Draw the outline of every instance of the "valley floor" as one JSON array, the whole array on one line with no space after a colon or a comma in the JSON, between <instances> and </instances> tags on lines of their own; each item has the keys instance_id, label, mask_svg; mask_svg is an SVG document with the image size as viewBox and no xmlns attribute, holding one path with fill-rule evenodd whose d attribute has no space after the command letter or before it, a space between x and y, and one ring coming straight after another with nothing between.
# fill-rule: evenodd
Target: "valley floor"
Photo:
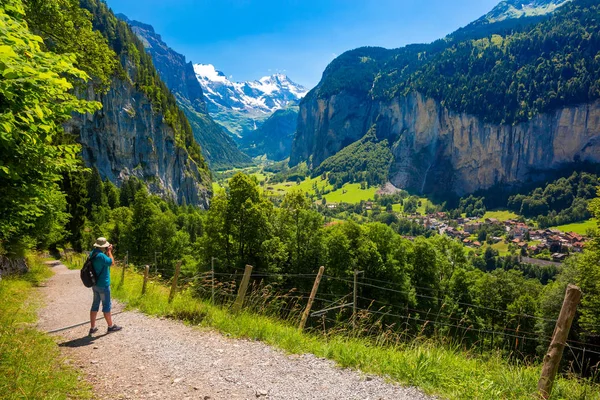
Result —
<instances>
[{"instance_id":1,"label":"valley floor","mask_svg":"<svg viewBox=\"0 0 600 400\"><path fill-rule=\"evenodd\" d=\"M99 332L92 337L87 336L89 326L85 325L60 332L58 342L65 356L78 366L93 386L98 397L108 399L186 399L246 399L250 398L281 399L429 399L416 388L405 388L387 383L382 378L367 376L357 371L337 368L333 362L310 355L289 355L256 341L230 339L213 331L190 327L175 321L150 317L134 311L126 311L114 316L115 323L125 327L122 331L106 335L105 321L98 321ZM78 270L69 270L58 262L53 265L54 275L45 286L38 289L47 302L39 314L39 329L48 331L76 324L89 318L89 307L91 303L91 291L81 284ZM116 313L124 308L114 302Z\"/></svg>"}]
</instances>

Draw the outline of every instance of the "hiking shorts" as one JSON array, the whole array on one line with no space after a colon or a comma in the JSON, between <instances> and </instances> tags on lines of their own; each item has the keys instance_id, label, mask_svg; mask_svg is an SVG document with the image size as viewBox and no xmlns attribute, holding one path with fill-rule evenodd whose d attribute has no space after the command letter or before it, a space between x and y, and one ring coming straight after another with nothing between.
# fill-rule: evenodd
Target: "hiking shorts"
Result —
<instances>
[{"instance_id":1,"label":"hiking shorts","mask_svg":"<svg viewBox=\"0 0 600 400\"><path fill-rule=\"evenodd\" d=\"M91 309L92 312L99 312L100 303L102 302L102 312L106 313L111 311L111 302L110 287L104 287L92 286L93 294L93 301Z\"/></svg>"}]
</instances>

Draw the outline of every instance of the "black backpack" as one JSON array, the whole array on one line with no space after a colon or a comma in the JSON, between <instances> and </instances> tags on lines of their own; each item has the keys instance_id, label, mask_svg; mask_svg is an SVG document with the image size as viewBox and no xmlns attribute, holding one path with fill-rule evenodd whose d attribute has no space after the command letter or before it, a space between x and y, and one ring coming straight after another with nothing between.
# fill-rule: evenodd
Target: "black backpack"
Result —
<instances>
[{"instance_id":1,"label":"black backpack","mask_svg":"<svg viewBox=\"0 0 600 400\"><path fill-rule=\"evenodd\" d=\"M96 285L98 277L92 263L93 259L97 256L97 254L92 257L88 256L80 272L80 276L84 286L89 288Z\"/></svg>"}]
</instances>

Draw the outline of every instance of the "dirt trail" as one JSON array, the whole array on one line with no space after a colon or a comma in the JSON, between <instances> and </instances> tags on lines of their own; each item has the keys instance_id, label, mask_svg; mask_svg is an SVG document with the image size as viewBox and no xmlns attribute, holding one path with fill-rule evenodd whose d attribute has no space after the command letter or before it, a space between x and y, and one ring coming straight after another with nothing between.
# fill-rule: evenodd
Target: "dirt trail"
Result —
<instances>
[{"instance_id":1,"label":"dirt trail","mask_svg":"<svg viewBox=\"0 0 600 400\"><path fill-rule=\"evenodd\" d=\"M386 383L380 378L367 376L357 371L337 368L334 363L308 355L287 355L260 342L230 339L218 333L186 326L175 321L149 317L140 313L128 311L115 316L114 322L125 327L121 332L106 334L106 322L98 321L99 332L91 339L87 335L90 326L86 325L57 333L59 345L70 362L79 367L92 384L100 399L257 399L399 399L430 399L414 388L405 388ZM48 331L76 324L88 320L92 293L80 283L79 271L72 271L58 263L53 265L54 275L40 291L46 299L46 305L39 313L39 328ZM123 306L114 302L114 312L122 310Z\"/></svg>"}]
</instances>

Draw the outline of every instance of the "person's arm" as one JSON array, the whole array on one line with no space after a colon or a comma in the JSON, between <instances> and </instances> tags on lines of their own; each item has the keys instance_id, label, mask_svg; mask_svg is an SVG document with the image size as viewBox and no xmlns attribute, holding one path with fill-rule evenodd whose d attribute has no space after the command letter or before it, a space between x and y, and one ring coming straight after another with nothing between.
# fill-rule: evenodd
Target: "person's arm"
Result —
<instances>
[{"instance_id":1,"label":"person's arm","mask_svg":"<svg viewBox=\"0 0 600 400\"><path fill-rule=\"evenodd\" d=\"M107 257L111 260L111 264L114 263L114 258L112 253L112 249L113 247L114 246L110 245L107 250L107 254L106 252Z\"/></svg>"}]
</instances>

